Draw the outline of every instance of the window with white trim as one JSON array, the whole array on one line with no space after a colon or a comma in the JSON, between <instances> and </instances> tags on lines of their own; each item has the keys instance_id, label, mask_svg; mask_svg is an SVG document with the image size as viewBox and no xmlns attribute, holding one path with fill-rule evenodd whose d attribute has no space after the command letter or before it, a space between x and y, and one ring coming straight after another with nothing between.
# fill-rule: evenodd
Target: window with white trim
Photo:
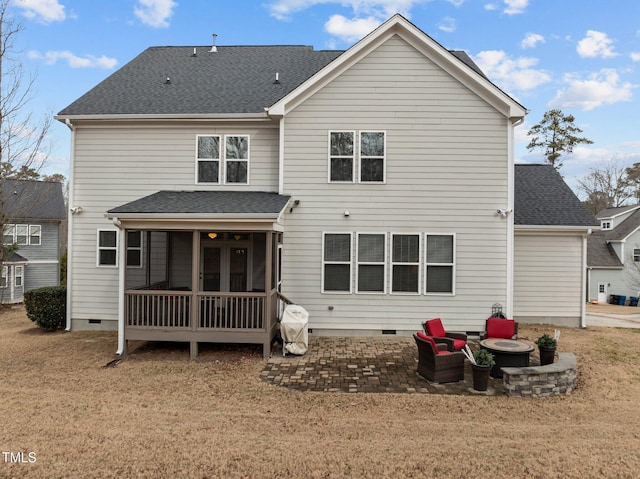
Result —
<instances>
[{"instance_id":1,"label":"window with white trim","mask_svg":"<svg viewBox=\"0 0 640 479\"><path fill-rule=\"evenodd\" d=\"M29 225L29 244L32 245L40 245L41 243L42 229L40 225Z\"/></svg>"},{"instance_id":2,"label":"window with white trim","mask_svg":"<svg viewBox=\"0 0 640 479\"><path fill-rule=\"evenodd\" d=\"M127 267L136 268L142 268L142 231L136 230L127 230Z\"/></svg>"},{"instance_id":3,"label":"window with white trim","mask_svg":"<svg viewBox=\"0 0 640 479\"><path fill-rule=\"evenodd\" d=\"M385 180L385 166L386 138L385 132L381 131L361 131L360 136L360 182L364 183L366 182L383 183Z\"/></svg>"},{"instance_id":4,"label":"window with white trim","mask_svg":"<svg viewBox=\"0 0 640 479\"><path fill-rule=\"evenodd\" d=\"M419 294L420 290L419 283L420 257L420 234L392 234L391 255L391 293L408 293Z\"/></svg>"},{"instance_id":5,"label":"window with white trim","mask_svg":"<svg viewBox=\"0 0 640 479\"><path fill-rule=\"evenodd\" d=\"M104 267L113 267L117 266L117 238L118 232L115 230L98 230L98 238L97 265Z\"/></svg>"},{"instance_id":6,"label":"window with white trim","mask_svg":"<svg viewBox=\"0 0 640 479\"><path fill-rule=\"evenodd\" d=\"M23 285L24 271L24 267L22 266L15 266L15 273L14 285L17 287L22 287Z\"/></svg>"},{"instance_id":7,"label":"window with white trim","mask_svg":"<svg viewBox=\"0 0 640 479\"><path fill-rule=\"evenodd\" d=\"M27 225L18 224L16 227L15 240L15 244L20 245L28 245L29 241L29 226Z\"/></svg>"},{"instance_id":8,"label":"window with white trim","mask_svg":"<svg viewBox=\"0 0 640 479\"><path fill-rule=\"evenodd\" d=\"M7 245L11 245L15 243L15 235L16 225L14 224L5 224L4 226L3 237L3 244Z\"/></svg>"},{"instance_id":9,"label":"window with white trim","mask_svg":"<svg viewBox=\"0 0 640 479\"><path fill-rule=\"evenodd\" d=\"M355 150L354 145L355 135L355 131L331 131L329 134L329 182L343 182L354 183Z\"/></svg>"},{"instance_id":10,"label":"window with white trim","mask_svg":"<svg viewBox=\"0 0 640 479\"><path fill-rule=\"evenodd\" d=\"M601 220L601 229L603 230L607 230L611 229L611 221L607 220L603 220L602 222Z\"/></svg>"},{"instance_id":11,"label":"window with white trim","mask_svg":"<svg viewBox=\"0 0 640 479\"><path fill-rule=\"evenodd\" d=\"M351 293L352 241L352 233L323 233L323 256L322 260L323 264L322 275L322 292L328 292Z\"/></svg>"},{"instance_id":12,"label":"window with white trim","mask_svg":"<svg viewBox=\"0 0 640 479\"><path fill-rule=\"evenodd\" d=\"M425 293L430 294L434 293L449 294L454 294L455 270L455 235L451 234L426 234L425 273Z\"/></svg>"},{"instance_id":13,"label":"window with white trim","mask_svg":"<svg viewBox=\"0 0 640 479\"><path fill-rule=\"evenodd\" d=\"M357 256L356 261L357 265L356 276L357 274L356 288L356 292L361 293L385 293L386 273L386 234L372 233L357 233Z\"/></svg>"},{"instance_id":14,"label":"window with white trim","mask_svg":"<svg viewBox=\"0 0 640 479\"><path fill-rule=\"evenodd\" d=\"M7 288L8 282L7 280L8 276L8 267L3 265L0 280L0 288Z\"/></svg>"},{"instance_id":15,"label":"window with white trim","mask_svg":"<svg viewBox=\"0 0 640 479\"><path fill-rule=\"evenodd\" d=\"M225 135L225 157L226 183L231 184L249 184L249 157L250 147L248 135Z\"/></svg>"},{"instance_id":16,"label":"window with white trim","mask_svg":"<svg viewBox=\"0 0 640 479\"><path fill-rule=\"evenodd\" d=\"M197 135L197 183L211 183L220 184L220 135Z\"/></svg>"},{"instance_id":17,"label":"window with white trim","mask_svg":"<svg viewBox=\"0 0 640 479\"><path fill-rule=\"evenodd\" d=\"M633 251L633 261L636 262L640 262L640 248L634 248Z\"/></svg>"}]
</instances>

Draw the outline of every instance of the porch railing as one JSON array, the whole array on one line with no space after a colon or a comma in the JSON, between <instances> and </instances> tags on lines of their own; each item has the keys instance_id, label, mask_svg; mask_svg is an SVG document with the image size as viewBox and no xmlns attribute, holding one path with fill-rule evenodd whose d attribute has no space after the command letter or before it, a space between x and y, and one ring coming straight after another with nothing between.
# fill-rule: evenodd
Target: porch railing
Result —
<instances>
[{"instance_id":1,"label":"porch railing","mask_svg":"<svg viewBox=\"0 0 640 479\"><path fill-rule=\"evenodd\" d=\"M199 293L175 291L129 290L125 294L125 324L131 328L138 328L198 330L266 330L270 323L267 319L267 293ZM273 300L269 316L275 316ZM192 320L192 311L195 306L195 321Z\"/></svg>"}]
</instances>

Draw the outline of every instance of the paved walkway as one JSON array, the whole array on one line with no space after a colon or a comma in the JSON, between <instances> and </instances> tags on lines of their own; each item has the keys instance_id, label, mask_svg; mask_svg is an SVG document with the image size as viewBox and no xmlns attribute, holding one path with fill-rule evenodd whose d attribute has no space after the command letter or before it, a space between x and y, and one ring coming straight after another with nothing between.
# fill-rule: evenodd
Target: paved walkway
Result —
<instances>
[{"instance_id":1,"label":"paved walkway","mask_svg":"<svg viewBox=\"0 0 640 479\"><path fill-rule=\"evenodd\" d=\"M640 309L635 307L611 305L607 304L597 305L587 304L585 321L586 320L587 327L592 326L616 327L635 328L640 328Z\"/></svg>"},{"instance_id":2,"label":"paved walkway","mask_svg":"<svg viewBox=\"0 0 640 479\"><path fill-rule=\"evenodd\" d=\"M300 391L341 392L450 394L459 395L503 395L502 380L490 378L489 389L485 392L473 391L470 364L465 359L465 380L452 383L439 384L430 382L418 376L416 372L418 352L413 337L358 338L354 337L318 337L311 335L309 339L309 350L302 356L282 356L282 349L277 344L261 375L263 380L272 384ZM478 341L469 340L471 349L478 349ZM532 364L539 360L532 354Z\"/></svg>"}]
</instances>

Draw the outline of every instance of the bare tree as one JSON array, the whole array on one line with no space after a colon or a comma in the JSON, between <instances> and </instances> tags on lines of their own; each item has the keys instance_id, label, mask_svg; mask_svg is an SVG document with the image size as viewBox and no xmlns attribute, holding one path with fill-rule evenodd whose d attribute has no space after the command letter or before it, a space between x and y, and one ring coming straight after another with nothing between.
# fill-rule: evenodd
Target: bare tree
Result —
<instances>
[{"instance_id":1,"label":"bare tree","mask_svg":"<svg viewBox=\"0 0 640 479\"><path fill-rule=\"evenodd\" d=\"M24 29L23 25L15 20L9 11L10 0L0 0L0 192L5 192L5 180L10 179L37 179L50 151L49 132L53 117L50 113L37 120L29 108L34 94L35 76L25 73L20 57L20 52L16 49L15 40ZM5 202L6 195L0 195L0 230L4 232L6 224L11 223L12 214L7 208ZM0 250L0 272L7 254L15 249L15 245L5 244L3 234L3 244ZM38 201L34 198L28 201Z\"/></svg>"},{"instance_id":2,"label":"bare tree","mask_svg":"<svg viewBox=\"0 0 640 479\"><path fill-rule=\"evenodd\" d=\"M628 203L631 198L634 198L635 190L628 178L627 169L620 159L614 159L602 162L597 166L590 169L590 173L585 177L578 181L579 188L586 196L585 206L594 215L606 208L623 206Z\"/></svg>"}]
</instances>

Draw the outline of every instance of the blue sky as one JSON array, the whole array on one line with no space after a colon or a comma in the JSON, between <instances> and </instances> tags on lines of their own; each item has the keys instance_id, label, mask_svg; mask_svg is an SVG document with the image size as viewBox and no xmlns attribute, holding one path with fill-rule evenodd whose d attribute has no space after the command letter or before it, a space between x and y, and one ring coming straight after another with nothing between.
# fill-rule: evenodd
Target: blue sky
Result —
<instances>
[{"instance_id":1,"label":"blue sky","mask_svg":"<svg viewBox=\"0 0 640 479\"><path fill-rule=\"evenodd\" d=\"M210 45L212 32L218 34L217 45L305 44L320 49L347 49L370 31L395 13L401 13L446 48L465 50L493 81L530 110L526 122L516 132L516 161L534 163L544 160L539 153L529 153L526 149L528 128L539 122L546 109L558 108L575 116L577 125L595 144L578 147L565 161L562 172L570 186L575 187L576 179L612 160L627 166L640 160L640 2L633 0L584 1L580 0L297 0L11 0L10 13L25 26L17 41L25 69L37 75L33 100L29 108L36 115L56 113L151 45ZM54 146L46 171L68 174L70 134L65 126L56 121L51 132Z\"/></svg>"}]
</instances>

